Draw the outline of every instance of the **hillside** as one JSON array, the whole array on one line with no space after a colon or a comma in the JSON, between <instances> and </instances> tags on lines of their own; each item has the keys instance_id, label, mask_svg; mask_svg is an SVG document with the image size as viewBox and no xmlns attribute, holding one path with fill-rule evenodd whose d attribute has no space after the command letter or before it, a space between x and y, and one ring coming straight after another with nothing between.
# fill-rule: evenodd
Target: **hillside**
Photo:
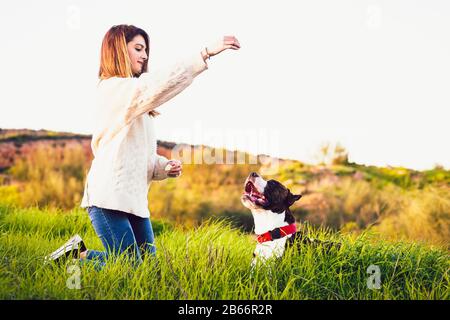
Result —
<instances>
[{"instance_id":1,"label":"hillside","mask_svg":"<svg viewBox=\"0 0 450 320\"><path fill-rule=\"evenodd\" d=\"M86 156L90 162L93 156L91 150L90 143L92 136L88 135L76 134L68 132L58 132L45 130L17 129L0 129L0 173L13 166L17 158L22 158L33 152L37 149L45 147L60 148L71 148L77 145L81 145ZM181 144L161 140L157 140L157 153L170 158L171 152L174 147L192 148L192 154L194 149L202 149L209 148L208 146ZM275 158L265 155L257 155L256 158L260 161L271 162L275 160L281 163L292 162L289 160ZM228 154L238 153L238 151L234 151L226 150Z\"/></svg>"},{"instance_id":2,"label":"hillside","mask_svg":"<svg viewBox=\"0 0 450 320\"><path fill-rule=\"evenodd\" d=\"M300 193L304 196L291 208L298 221L307 221L313 225L358 233L368 229L379 232L386 238L427 242L448 247L450 243L450 171L437 167L432 170L417 171L399 167L382 168L346 162L344 156L339 162L328 165L309 165L299 161L278 159L262 155L257 157L241 152L217 149L213 152L232 155L235 160L243 156L246 162L239 164L206 163L194 161L205 152L211 155L211 148L204 146L178 145L172 142L158 141L158 153L170 158L173 149L181 147L190 154L189 161L183 161L183 175L177 179L170 179L152 184L148 197L150 210L154 218L162 218L188 226L198 226L206 219L213 217L229 220L236 226L249 233L253 227L253 220L249 211L239 201L245 179L251 171L257 171L267 178L279 180L295 193ZM1 130L0 139L0 203L17 205L25 208L29 206L52 207L68 210L79 207L84 186L85 177L91 161L90 137L64 133L24 130ZM267 165L279 161L274 171Z\"/></svg>"}]
</instances>

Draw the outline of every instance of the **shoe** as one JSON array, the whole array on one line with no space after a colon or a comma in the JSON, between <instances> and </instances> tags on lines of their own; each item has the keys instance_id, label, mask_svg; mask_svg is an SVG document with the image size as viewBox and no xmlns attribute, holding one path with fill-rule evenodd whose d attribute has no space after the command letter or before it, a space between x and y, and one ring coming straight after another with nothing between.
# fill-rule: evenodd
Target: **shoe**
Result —
<instances>
[{"instance_id":1,"label":"shoe","mask_svg":"<svg viewBox=\"0 0 450 320\"><path fill-rule=\"evenodd\" d=\"M44 258L46 263L53 261L59 261L63 258L71 256L74 257L79 258L81 252L86 251L87 249L81 237L77 234L69 239L65 244L49 255Z\"/></svg>"}]
</instances>

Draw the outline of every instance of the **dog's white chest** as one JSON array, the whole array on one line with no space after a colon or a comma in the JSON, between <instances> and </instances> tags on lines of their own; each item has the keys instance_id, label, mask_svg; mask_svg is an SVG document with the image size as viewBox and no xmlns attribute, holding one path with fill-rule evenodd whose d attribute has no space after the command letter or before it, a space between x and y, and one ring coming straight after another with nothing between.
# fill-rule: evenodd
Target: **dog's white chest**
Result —
<instances>
[{"instance_id":1,"label":"dog's white chest","mask_svg":"<svg viewBox=\"0 0 450 320\"><path fill-rule=\"evenodd\" d=\"M285 212L279 214L271 211L265 210L252 210L252 214L254 219L255 227L255 234L262 234L266 232L274 229L280 227L288 225L285 221Z\"/></svg>"},{"instance_id":2,"label":"dog's white chest","mask_svg":"<svg viewBox=\"0 0 450 320\"><path fill-rule=\"evenodd\" d=\"M285 213L275 213L271 211L265 210L252 210L253 215L255 224L255 233L259 235L274 229L288 225L288 224L285 220ZM254 253L256 259L260 259L265 260L274 257L281 257L284 253L286 241L291 235L278 239L257 244Z\"/></svg>"}]
</instances>

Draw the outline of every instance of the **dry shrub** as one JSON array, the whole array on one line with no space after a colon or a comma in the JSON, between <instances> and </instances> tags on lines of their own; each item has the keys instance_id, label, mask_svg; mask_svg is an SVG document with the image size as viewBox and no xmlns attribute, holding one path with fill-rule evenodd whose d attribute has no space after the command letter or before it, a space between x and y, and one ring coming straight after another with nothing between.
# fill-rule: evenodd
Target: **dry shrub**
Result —
<instances>
[{"instance_id":1,"label":"dry shrub","mask_svg":"<svg viewBox=\"0 0 450 320\"><path fill-rule=\"evenodd\" d=\"M31 152L22 158L18 159L14 165L8 170L12 177L20 182L27 182L25 183L20 183L20 194L21 202L28 205L47 206L56 206L69 209L79 205L84 188L83 182L86 171L87 162L81 145L73 145L70 147L56 148L48 146L42 147Z\"/></svg>"}]
</instances>

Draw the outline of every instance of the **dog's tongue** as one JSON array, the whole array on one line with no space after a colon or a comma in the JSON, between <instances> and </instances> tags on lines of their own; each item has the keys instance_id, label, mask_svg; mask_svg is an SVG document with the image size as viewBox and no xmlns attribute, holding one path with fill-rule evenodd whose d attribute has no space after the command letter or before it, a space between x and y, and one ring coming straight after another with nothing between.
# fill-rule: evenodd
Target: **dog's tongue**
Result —
<instances>
[{"instance_id":1,"label":"dog's tongue","mask_svg":"<svg viewBox=\"0 0 450 320\"><path fill-rule=\"evenodd\" d=\"M251 193L250 192L250 197L254 200L264 200L264 196L258 192L253 192L253 189Z\"/></svg>"}]
</instances>

